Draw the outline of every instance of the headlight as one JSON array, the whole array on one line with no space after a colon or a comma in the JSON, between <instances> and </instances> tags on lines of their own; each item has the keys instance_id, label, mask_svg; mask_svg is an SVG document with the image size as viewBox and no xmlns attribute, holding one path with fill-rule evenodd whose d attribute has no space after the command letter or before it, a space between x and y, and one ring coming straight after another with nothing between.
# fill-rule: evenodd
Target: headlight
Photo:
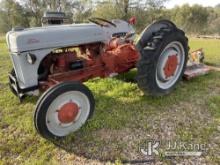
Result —
<instances>
[{"instance_id":1,"label":"headlight","mask_svg":"<svg viewBox=\"0 0 220 165\"><path fill-rule=\"evenodd\" d=\"M37 59L35 55L30 53L29 52L26 56L28 63L33 64L35 63Z\"/></svg>"}]
</instances>

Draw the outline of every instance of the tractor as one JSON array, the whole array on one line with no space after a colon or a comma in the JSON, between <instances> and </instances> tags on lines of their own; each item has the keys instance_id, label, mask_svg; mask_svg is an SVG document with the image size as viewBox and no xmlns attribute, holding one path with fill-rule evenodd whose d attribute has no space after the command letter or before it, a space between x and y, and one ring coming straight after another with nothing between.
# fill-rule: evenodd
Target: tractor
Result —
<instances>
[{"instance_id":1,"label":"tractor","mask_svg":"<svg viewBox=\"0 0 220 165\"><path fill-rule=\"evenodd\" d=\"M146 27L140 35L138 40L135 43L135 30L133 26L134 18L128 21L118 19L108 20L101 18L90 18L89 23L77 24L59 25L47 26L23 29L21 28L14 29L7 33L6 37L11 59L13 64L13 68L9 75L9 85L12 92L21 100L28 96L40 96L37 102L34 117L34 124L39 134L48 139L60 139L80 129L93 114L95 107L95 101L92 93L87 86L82 83L88 80L97 77L103 78L112 77L127 72L134 68L138 68L136 78L138 87L145 93L155 96L163 96L168 94L172 91L183 76L188 58L188 40L184 32L178 28L175 24L168 20L163 20L157 21Z\"/></svg>"}]
</instances>

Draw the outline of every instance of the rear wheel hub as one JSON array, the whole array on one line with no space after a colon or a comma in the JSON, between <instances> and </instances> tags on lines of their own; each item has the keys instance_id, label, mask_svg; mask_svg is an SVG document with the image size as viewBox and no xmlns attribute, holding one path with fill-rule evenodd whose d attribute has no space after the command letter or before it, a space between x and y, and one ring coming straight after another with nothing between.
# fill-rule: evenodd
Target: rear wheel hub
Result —
<instances>
[{"instance_id":1,"label":"rear wheel hub","mask_svg":"<svg viewBox=\"0 0 220 165\"><path fill-rule=\"evenodd\" d=\"M167 79L168 78L172 76L174 76L176 70L178 65L178 60L177 55L173 55L169 56L165 65L164 69L164 73Z\"/></svg>"},{"instance_id":2,"label":"rear wheel hub","mask_svg":"<svg viewBox=\"0 0 220 165\"><path fill-rule=\"evenodd\" d=\"M161 53L159 58L158 61L156 71L156 81L158 86L163 89L168 89L175 85L182 73L185 61L185 51L182 44L178 41L173 41L167 45Z\"/></svg>"},{"instance_id":3,"label":"rear wheel hub","mask_svg":"<svg viewBox=\"0 0 220 165\"><path fill-rule=\"evenodd\" d=\"M64 104L60 109L59 111L58 109L58 118L61 123L66 124L73 122L74 122L79 112L79 108L77 104L73 102L71 102Z\"/></svg>"}]
</instances>

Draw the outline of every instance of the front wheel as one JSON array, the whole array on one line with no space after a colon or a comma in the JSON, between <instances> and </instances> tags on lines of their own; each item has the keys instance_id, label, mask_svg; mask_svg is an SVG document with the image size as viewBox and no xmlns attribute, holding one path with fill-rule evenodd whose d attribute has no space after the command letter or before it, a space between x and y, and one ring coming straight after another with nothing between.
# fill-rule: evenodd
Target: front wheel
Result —
<instances>
[{"instance_id":1,"label":"front wheel","mask_svg":"<svg viewBox=\"0 0 220 165\"><path fill-rule=\"evenodd\" d=\"M153 33L152 36L146 44L146 45L141 51L141 57L137 65L138 70L138 74L137 78L139 87L146 93L149 93L153 95L159 96L169 94L174 88L183 75L186 65L188 57L188 40L183 31L179 29L175 28L162 28L158 31Z\"/></svg>"},{"instance_id":2,"label":"front wheel","mask_svg":"<svg viewBox=\"0 0 220 165\"><path fill-rule=\"evenodd\" d=\"M95 103L94 98L90 90L84 85L77 82L65 82L55 86L51 88L42 95L37 104L34 119L35 126L37 130L44 138L53 139L58 139L66 136L71 133L76 131L81 128L92 114L94 110Z\"/></svg>"}]
</instances>

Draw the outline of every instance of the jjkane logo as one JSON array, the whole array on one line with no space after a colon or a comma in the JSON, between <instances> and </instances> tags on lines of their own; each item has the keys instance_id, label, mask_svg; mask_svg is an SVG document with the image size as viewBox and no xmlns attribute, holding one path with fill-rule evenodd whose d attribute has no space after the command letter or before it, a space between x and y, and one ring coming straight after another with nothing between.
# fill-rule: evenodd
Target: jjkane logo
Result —
<instances>
[{"instance_id":1,"label":"jjkane logo","mask_svg":"<svg viewBox=\"0 0 220 165\"><path fill-rule=\"evenodd\" d=\"M159 149L163 149L164 153L165 156L201 156L203 153L207 151L210 146L206 144L197 144L186 142L168 141L162 145L163 144L159 141L150 140L140 145L140 151L143 155L148 156L158 156L159 154ZM163 145L163 148L162 147Z\"/></svg>"},{"instance_id":2,"label":"jjkane logo","mask_svg":"<svg viewBox=\"0 0 220 165\"><path fill-rule=\"evenodd\" d=\"M141 153L145 155L152 156L153 154L158 155L159 155L159 151L157 149L159 148L160 144L160 142L158 141L146 141L148 142L144 143L145 145L140 148Z\"/></svg>"}]
</instances>

